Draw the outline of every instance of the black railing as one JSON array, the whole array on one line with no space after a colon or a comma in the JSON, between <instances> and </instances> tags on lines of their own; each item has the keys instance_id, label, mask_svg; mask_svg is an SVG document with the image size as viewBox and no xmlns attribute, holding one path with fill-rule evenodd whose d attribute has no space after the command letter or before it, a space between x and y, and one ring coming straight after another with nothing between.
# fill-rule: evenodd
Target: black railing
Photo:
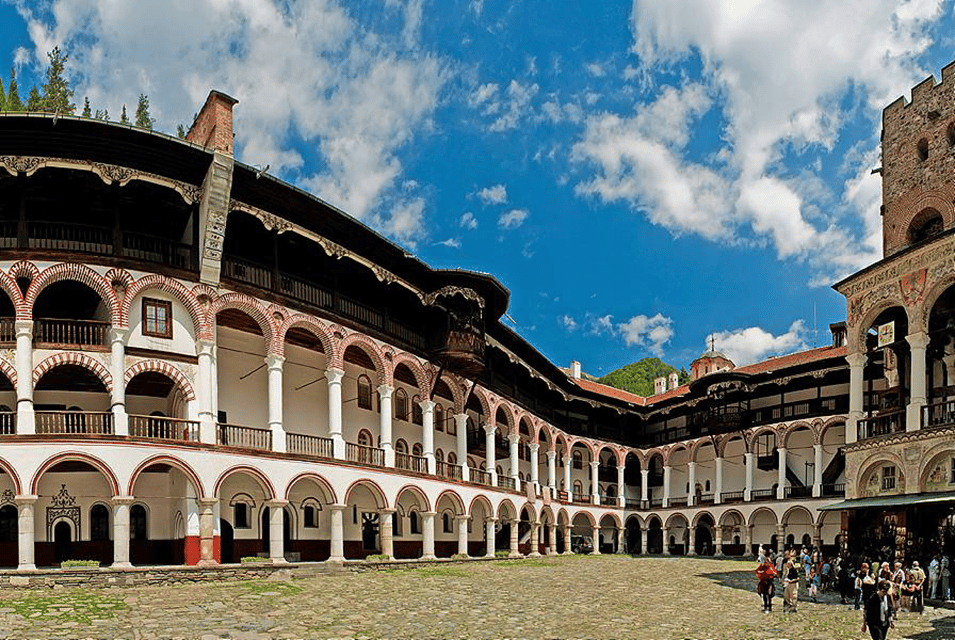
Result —
<instances>
[{"instance_id":1,"label":"black railing","mask_svg":"<svg viewBox=\"0 0 955 640\"><path fill-rule=\"evenodd\" d=\"M221 277L227 279L231 279L250 284L263 289L271 289L273 270L263 265L248 261L237 259L239 258L230 257L221 261L222 268Z\"/></svg>"},{"instance_id":2,"label":"black railing","mask_svg":"<svg viewBox=\"0 0 955 640\"><path fill-rule=\"evenodd\" d=\"M752 426L792 419L812 417L848 412L848 396L835 396L824 398L817 398L787 403L782 403L768 407L751 410L751 422Z\"/></svg>"},{"instance_id":3,"label":"black railing","mask_svg":"<svg viewBox=\"0 0 955 640\"><path fill-rule=\"evenodd\" d=\"M774 489L757 489L751 491L751 500L755 501L760 500L764 500L775 499L776 493Z\"/></svg>"},{"instance_id":4,"label":"black railing","mask_svg":"<svg viewBox=\"0 0 955 640\"><path fill-rule=\"evenodd\" d=\"M58 222L30 221L28 225L29 249L46 249L109 255L113 255L113 228Z\"/></svg>"},{"instance_id":5,"label":"black railing","mask_svg":"<svg viewBox=\"0 0 955 640\"><path fill-rule=\"evenodd\" d=\"M2 220L0 223L0 248L18 248L18 220Z\"/></svg>"},{"instance_id":6,"label":"black railing","mask_svg":"<svg viewBox=\"0 0 955 640\"><path fill-rule=\"evenodd\" d=\"M158 237L125 231L123 235L123 246L122 251L124 256L138 260L165 265L171 267L188 270L197 267L195 248L189 245Z\"/></svg>"},{"instance_id":7,"label":"black railing","mask_svg":"<svg viewBox=\"0 0 955 640\"><path fill-rule=\"evenodd\" d=\"M374 466L384 466L384 449L350 443L346 443L346 459L349 461Z\"/></svg>"},{"instance_id":8,"label":"black railing","mask_svg":"<svg viewBox=\"0 0 955 640\"><path fill-rule=\"evenodd\" d=\"M799 498L812 497L812 486L788 486L784 488L784 498Z\"/></svg>"},{"instance_id":9,"label":"black railing","mask_svg":"<svg viewBox=\"0 0 955 640\"><path fill-rule=\"evenodd\" d=\"M836 483L832 484L822 484L822 497L836 497L845 495L845 483Z\"/></svg>"},{"instance_id":10,"label":"black railing","mask_svg":"<svg viewBox=\"0 0 955 640\"><path fill-rule=\"evenodd\" d=\"M721 502L723 503L742 502L744 499L744 491L734 491L730 492L721 492Z\"/></svg>"},{"instance_id":11,"label":"black railing","mask_svg":"<svg viewBox=\"0 0 955 640\"><path fill-rule=\"evenodd\" d=\"M857 432L858 440L898 433L905 431L905 427L906 413L904 409L899 409L894 411L875 416L860 419L857 424Z\"/></svg>"},{"instance_id":12,"label":"black railing","mask_svg":"<svg viewBox=\"0 0 955 640\"><path fill-rule=\"evenodd\" d=\"M135 437L160 439L165 440L195 442L199 442L199 422L189 420L155 416L129 415L129 435Z\"/></svg>"},{"instance_id":13,"label":"black railing","mask_svg":"<svg viewBox=\"0 0 955 640\"><path fill-rule=\"evenodd\" d=\"M16 343L16 337L15 318L0 318L0 343Z\"/></svg>"},{"instance_id":14,"label":"black railing","mask_svg":"<svg viewBox=\"0 0 955 640\"><path fill-rule=\"evenodd\" d=\"M331 292L324 288L309 282L290 276L283 274L280 279L281 292L290 297L304 302L318 308L329 309L333 309L333 296Z\"/></svg>"},{"instance_id":15,"label":"black railing","mask_svg":"<svg viewBox=\"0 0 955 640\"><path fill-rule=\"evenodd\" d=\"M0 435L16 435L16 427L17 413L14 411L5 411L0 413Z\"/></svg>"},{"instance_id":16,"label":"black railing","mask_svg":"<svg viewBox=\"0 0 955 640\"><path fill-rule=\"evenodd\" d=\"M303 434L287 433L286 438L287 449L289 453L301 454L314 457L329 458L333 458L333 441L329 438Z\"/></svg>"}]
</instances>

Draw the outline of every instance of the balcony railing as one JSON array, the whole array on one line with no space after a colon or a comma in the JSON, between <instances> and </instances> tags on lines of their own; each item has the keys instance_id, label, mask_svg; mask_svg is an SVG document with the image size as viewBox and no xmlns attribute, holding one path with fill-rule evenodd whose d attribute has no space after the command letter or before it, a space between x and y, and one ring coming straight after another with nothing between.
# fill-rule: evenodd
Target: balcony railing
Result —
<instances>
[{"instance_id":1,"label":"balcony railing","mask_svg":"<svg viewBox=\"0 0 955 640\"><path fill-rule=\"evenodd\" d=\"M395 453L395 466L397 469L406 470L418 473L427 473L427 459L423 457L404 453Z\"/></svg>"},{"instance_id":2,"label":"balcony railing","mask_svg":"<svg viewBox=\"0 0 955 640\"><path fill-rule=\"evenodd\" d=\"M889 413L885 413L881 415L860 419L857 424L859 440L891 434L905 432L905 409L900 409Z\"/></svg>"},{"instance_id":3,"label":"balcony railing","mask_svg":"<svg viewBox=\"0 0 955 640\"><path fill-rule=\"evenodd\" d=\"M453 480L462 480L462 469L460 465L453 464L448 462L438 461L436 464L436 472L438 476Z\"/></svg>"},{"instance_id":4,"label":"balcony railing","mask_svg":"<svg viewBox=\"0 0 955 640\"><path fill-rule=\"evenodd\" d=\"M697 504L715 504L715 494L711 493L704 493L699 496L697 500Z\"/></svg>"},{"instance_id":5,"label":"balcony railing","mask_svg":"<svg viewBox=\"0 0 955 640\"><path fill-rule=\"evenodd\" d=\"M346 460L372 466L384 466L384 449L350 443L346 443Z\"/></svg>"},{"instance_id":6,"label":"balcony railing","mask_svg":"<svg viewBox=\"0 0 955 640\"><path fill-rule=\"evenodd\" d=\"M616 506L618 503L618 499L616 496L612 496L600 495L600 504L603 506Z\"/></svg>"},{"instance_id":7,"label":"balcony railing","mask_svg":"<svg viewBox=\"0 0 955 640\"><path fill-rule=\"evenodd\" d=\"M32 221L28 223L29 249L47 249L110 255L113 251L113 232L112 228L77 224L71 223Z\"/></svg>"},{"instance_id":8,"label":"balcony railing","mask_svg":"<svg viewBox=\"0 0 955 640\"><path fill-rule=\"evenodd\" d=\"M659 508L663 506L663 498L662 497L658 498L651 498L648 505L652 508Z\"/></svg>"},{"instance_id":9,"label":"balcony railing","mask_svg":"<svg viewBox=\"0 0 955 640\"><path fill-rule=\"evenodd\" d=\"M220 423L217 429L217 444L223 446L261 450L272 450L272 434L270 430Z\"/></svg>"},{"instance_id":10,"label":"balcony railing","mask_svg":"<svg viewBox=\"0 0 955 640\"><path fill-rule=\"evenodd\" d=\"M626 507L632 509L638 509L642 507L642 502L640 499L626 498Z\"/></svg>"},{"instance_id":11,"label":"balcony railing","mask_svg":"<svg viewBox=\"0 0 955 640\"><path fill-rule=\"evenodd\" d=\"M486 471L475 468L469 468L469 478L471 482L487 486L490 486L490 474Z\"/></svg>"},{"instance_id":12,"label":"balcony railing","mask_svg":"<svg viewBox=\"0 0 955 640\"><path fill-rule=\"evenodd\" d=\"M764 500L775 499L776 493L774 489L759 489L751 491L751 500L755 501L760 500Z\"/></svg>"},{"instance_id":13,"label":"balcony railing","mask_svg":"<svg viewBox=\"0 0 955 640\"><path fill-rule=\"evenodd\" d=\"M55 435L66 434L84 434L107 435L113 433L113 414L109 412L63 411L36 411L35 416L36 433L41 434Z\"/></svg>"},{"instance_id":14,"label":"balcony railing","mask_svg":"<svg viewBox=\"0 0 955 640\"><path fill-rule=\"evenodd\" d=\"M836 497L845 495L845 483L837 483L833 484L822 484L822 497Z\"/></svg>"},{"instance_id":15,"label":"balcony railing","mask_svg":"<svg viewBox=\"0 0 955 640\"><path fill-rule=\"evenodd\" d=\"M572 496L572 502L578 504L592 504L592 499L589 494L581 493L574 492Z\"/></svg>"},{"instance_id":16,"label":"balcony railing","mask_svg":"<svg viewBox=\"0 0 955 640\"><path fill-rule=\"evenodd\" d=\"M742 502L744 499L744 491L733 491L731 492L721 492L721 503Z\"/></svg>"},{"instance_id":17,"label":"balcony railing","mask_svg":"<svg viewBox=\"0 0 955 640\"><path fill-rule=\"evenodd\" d=\"M286 437L287 451L291 453L306 455L314 457L329 458L333 458L333 439L303 434L287 433Z\"/></svg>"},{"instance_id":18,"label":"balcony railing","mask_svg":"<svg viewBox=\"0 0 955 640\"><path fill-rule=\"evenodd\" d=\"M7 411L3 412L0 412L0 435L16 435L16 423L17 415L15 411Z\"/></svg>"},{"instance_id":19,"label":"balcony railing","mask_svg":"<svg viewBox=\"0 0 955 640\"><path fill-rule=\"evenodd\" d=\"M16 342L16 337L15 318L9 317L11 318L0 318L0 343L6 343L8 344Z\"/></svg>"},{"instance_id":20,"label":"balcony railing","mask_svg":"<svg viewBox=\"0 0 955 640\"><path fill-rule=\"evenodd\" d=\"M160 264L181 269L193 269L195 262L195 251L192 246L158 237L125 231L123 235L123 255L137 260Z\"/></svg>"},{"instance_id":21,"label":"balcony railing","mask_svg":"<svg viewBox=\"0 0 955 640\"><path fill-rule=\"evenodd\" d=\"M812 486L788 486L784 488L784 498L803 498L812 496Z\"/></svg>"},{"instance_id":22,"label":"balcony railing","mask_svg":"<svg viewBox=\"0 0 955 640\"><path fill-rule=\"evenodd\" d=\"M514 479L508 476L503 475L499 475L497 483L499 487L512 490L516 490L516 483Z\"/></svg>"},{"instance_id":23,"label":"balcony railing","mask_svg":"<svg viewBox=\"0 0 955 640\"><path fill-rule=\"evenodd\" d=\"M53 319L40 318L35 320L34 329L34 339L35 343L77 346L104 346L108 345L110 322L87 320Z\"/></svg>"},{"instance_id":24,"label":"balcony railing","mask_svg":"<svg viewBox=\"0 0 955 640\"><path fill-rule=\"evenodd\" d=\"M944 400L946 401L935 402L922 407L921 426L923 429L949 426L955 424L955 400Z\"/></svg>"},{"instance_id":25,"label":"balcony railing","mask_svg":"<svg viewBox=\"0 0 955 640\"><path fill-rule=\"evenodd\" d=\"M669 502L669 507L684 506L688 506L688 497L686 496L679 497L671 498Z\"/></svg>"},{"instance_id":26,"label":"balcony railing","mask_svg":"<svg viewBox=\"0 0 955 640\"><path fill-rule=\"evenodd\" d=\"M199 442L199 422L189 420L155 416L129 415L129 435L135 437L160 439L165 440L195 442Z\"/></svg>"}]
</instances>

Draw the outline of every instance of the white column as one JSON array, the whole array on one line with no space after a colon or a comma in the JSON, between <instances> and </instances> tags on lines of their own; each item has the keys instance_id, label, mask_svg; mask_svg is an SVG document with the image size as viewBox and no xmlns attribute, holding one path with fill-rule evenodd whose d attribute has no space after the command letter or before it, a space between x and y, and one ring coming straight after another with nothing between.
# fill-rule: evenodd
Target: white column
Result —
<instances>
[{"instance_id":1,"label":"white column","mask_svg":"<svg viewBox=\"0 0 955 640\"><path fill-rule=\"evenodd\" d=\"M457 457L461 470L462 480L466 482L470 480L469 473L469 468L467 460L467 415L464 413L454 415L456 430L456 437Z\"/></svg>"},{"instance_id":2,"label":"white column","mask_svg":"<svg viewBox=\"0 0 955 640\"><path fill-rule=\"evenodd\" d=\"M563 555L569 555L573 554L572 547L572 525L569 523L563 527L563 538L565 550L564 549Z\"/></svg>"},{"instance_id":3,"label":"white column","mask_svg":"<svg viewBox=\"0 0 955 640\"><path fill-rule=\"evenodd\" d=\"M663 507L668 507L671 499L671 491L670 489L672 469L669 465L664 465L663 470Z\"/></svg>"},{"instance_id":4,"label":"white column","mask_svg":"<svg viewBox=\"0 0 955 640\"><path fill-rule=\"evenodd\" d=\"M787 466L787 462L786 447L780 447L777 449L778 453L778 477L777 481L778 485L777 490L777 499L784 499L785 495L786 472Z\"/></svg>"},{"instance_id":5,"label":"white column","mask_svg":"<svg viewBox=\"0 0 955 640\"><path fill-rule=\"evenodd\" d=\"M112 500L113 504L113 531L114 559L112 567L119 568L132 566L129 559L130 539L130 508L134 501L134 496L114 496Z\"/></svg>"},{"instance_id":6,"label":"white column","mask_svg":"<svg viewBox=\"0 0 955 640\"><path fill-rule=\"evenodd\" d=\"M623 554L627 551L625 549L624 528L620 527L615 530L616 538L616 554Z\"/></svg>"},{"instance_id":7,"label":"white column","mask_svg":"<svg viewBox=\"0 0 955 640\"><path fill-rule=\"evenodd\" d=\"M284 536L284 507L288 504L288 500L272 500L265 503L270 508L269 515L269 556L272 563L285 563Z\"/></svg>"},{"instance_id":8,"label":"white column","mask_svg":"<svg viewBox=\"0 0 955 640\"><path fill-rule=\"evenodd\" d=\"M564 471L564 479L565 491L567 492L569 501L573 499L573 491L574 491L572 479L573 460L568 456L565 460Z\"/></svg>"},{"instance_id":9,"label":"white column","mask_svg":"<svg viewBox=\"0 0 955 640\"><path fill-rule=\"evenodd\" d=\"M436 512L421 512L422 520L422 536L423 552L422 559L435 559L435 536L434 525Z\"/></svg>"},{"instance_id":10,"label":"white column","mask_svg":"<svg viewBox=\"0 0 955 640\"><path fill-rule=\"evenodd\" d=\"M344 512L347 508L347 505L329 505L331 513L330 557L328 559L329 562L344 562Z\"/></svg>"},{"instance_id":11,"label":"white column","mask_svg":"<svg viewBox=\"0 0 955 640\"><path fill-rule=\"evenodd\" d=\"M213 366L213 354L215 343L209 340L198 340L196 344L198 360L197 383L197 400L199 412L200 432L200 442L207 444L215 444L217 440L216 428L217 418L214 408L217 391L217 382L214 375Z\"/></svg>"},{"instance_id":12,"label":"white column","mask_svg":"<svg viewBox=\"0 0 955 640\"><path fill-rule=\"evenodd\" d=\"M468 526L469 516L464 515L460 516L456 516L457 531L458 539L458 554L468 555Z\"/></svg>"},{"instance_id":13,"label":"white column","mask_svg":"<svg viewBox=\"0 0 955 640\"><path fill-rule=\"evenodd\" d=\"M618 506L622 508L626 507L625 484L624 480L625 468L623 465L617 467L617 484Z\"/></svg>"},{"instance_id":14,"label":"white column","mask_svg":"<svg viewBox=\"0 0 955 640\"><path fill-rule=\"evenodd\" d=\"M496 551L495 547L496 539L496 518L490 517L485 519L486 554L486 557L492 558L495 557Z\"/></svg>"},{"instance_id":15,"label":"white column","mask_svg":"<svg viewBox=\"0 0 955 640\"><path fill-rule=\"evenodd\" d=\"M35 506L38 496L34 495L17 495L14 500L18 508L18 571L32 571L36 569L35 560Z\"/></svg>"},{"instance_id":16,"label":"white column","mask_svg":"<svg viewBox=\"0 0 955 640\"><path fill-rule=\"evenodd\" d=\"M342 433L342 381L345 371L337 369L327 369L326 376L328 387L329 436L332 440L333 446L333 455L335 459L345 460L345 443Z\"/></svg>"},{"instance_id":17,"label":"white column","mask_svg":"<svg viewBox=\"0 0 955 640\"><path fill-rule=\"evenodd\" d=\"M530 457L530 482L537 488L540 483L539 480L539 455L540 443L529 443Z\"/></svg>"},{"instance_id":18,"label":"white column","mask_svg":"<svg viewBox=\"0 0 955 640\"><path fill-rule=\"evenodd\" d=\"M486 468L490 478L491 486L497 486L496 460L495 457L495 438L496 424L488 423L483 426L485 433L485 446L486 452L485 456L486 462Z\"/></svg>"},{"instance_id":19,"label":"white column","mask_svg":"<svg viewBox=\"0 0 955 640\"><path fill-rule=\"evenodd\" d=\"M199 566L209 566L218 564L215 558L214 549L214 541L217 521L216 512L219 506L219 502L218 498L203 498L197 500L199 511L200 559L198 563Z\"/></svg>"},{"instance_id":20,"label":"white column","mask_svg":"<svg viewBox=\"0 0 955 640\"><path fill-rule=\"evenodd\" d=\"M510 521L510 538L509 536L510 548L509 557L520 557L521 555L519 551L519 520L515 518Z\"/></svg>"},{"instance_id":21,"label":"white column","mask_svg":"<svg viewBox=\"0 0 955 640\"><path fill-rule=\"evenodd\" d=\"M695 548L695 527L691 525L688 529L688 541L686 553L687 556L696 556L697 554Z\"/></svg>"},{"instance_id":22,"label":"white column","mask_svg":"<svg viewBox=\"0 0 955 640\"><path fill-rule=\"evenodd\" d=\"M128 418L125 405L125 342L128 336L128 329L111 328L110 332L111 354L111 365L110 369L112 378L111 403L111 409L114 423L113 427L115 435L124 436L129 435Z\"/></svg>"},{"instance_id":23,"label":"white column","mask_svg":"<svg viewBox=\"0 0 955 640\"><path fill-rule=\"evenodd\" d=\"M552 494L556 491L556 458L557 454L556 451L546 451L547 458L548 470L548 478L547 485L551 488Z\"/></svg>"},{"instance_id":24,"label":"white column","mask_svg":"<svg viewBox=\"0 0 955 640\"><path fill-rule=\"evenodd\" d=\"M926 365L926 349L929 343L929 336L923 332L909 334L906 339L910 346L910 401L907 407L906 416L906 431L918 431L921 427L921 418L922 408L927 404L926 395L927 370Z\"/></svg>"},{"instance_id":25,"label":"white column","mask_svg":"<svg viewBox=\"0 0 955 640\"><path fill-rule=\"evenodd\" d=\"M745 467L745 478L744 501L752 501L752 496L754 477L754 454L751 452L744 453Z\"/></svg>"},{"instance_id":26,"label":"white column","mask_svg":"<svg viewBox=\"0 0 955 640\"><path fill-rule=\"evenodd\" d=\"M777 545L777 549L780 554L785 550L786 546L786 525L781 523L776 525Z\"/></svg>"},{"instance_id":27,"label":"white column","mask_svg":"<svg viewBox=\"0 0 955 640\"><path fill-rule=\"evenodd\" d=\"M600 504L599 486L599 476L598 471L600 462L595 460L590 462L591 494L591 499L593 504L598 505Z\"/></svg>"},{"instance_id":28,"label":"white column","mask_svg":"<svg viewBox=\"0 0 955 640\"><path fill-rule=\"evenodd\" d=\"M394 559L393 530L393 517L396 510L390 509L384 509L379 512L381 527L380 525L381 545L381 554L387 556L389 560Z\"/></svg>"},{"instance_id":29,"label":"white column","mask_svg":"<svg viewBox=\"0 0 955 640\"><path fill-rule=\"evenodd\" d=\"M641 469L641 504L643 508L647 508L649 500L649 469Z\"/></svg>"},{"instance_id":30,"label":"white column","mask_svg":"<svg viewBox=\"0 0 955 640\"><path fill-rule=\"evenodd\" d=\"M531 525L529 540L530 546L528 557L540 557L539 547L540 545L539 539L540 535L540 524L537 522L532 522Z\"/></svg>"},{"instance_id":31,"label":"white column","mask_svg":"<svg viewBox=\"0 0 955 640\"><path fill-rule=\"evenodd\" d=\"M393 437L392 433L393 429L392 421L393 417L392 402L393 387L389 385L380 385L377 389L380 399L380 413L379 418L381 447L384 452L384 462L386 467L395 467L395 453L392 441Z\"/></svg>"},{"instance_id":32,"label":"white column","mask_svg":"<svg viewBox=\"0 0 955 640\"><path fill-rule=\"evenodd\" d=\"M822 497L823 449L822 444L813 444L814 452L814 472L812 493L813 497Z\"/></svg>"},{"instance_id":33,"label":"white column","mask_svg":"<svg viewBox=\"0 0 955 640\"><path fill-rule=\"evenodd\" d=\"M422 410L423 423L422 428L422 434L423 454L426 460L427 469L428 473L434 475L436 472L436 462L434 452L434 411L435 403L430 400L424 400L419 403Z\"/></svg>"},{"instance_id":34,"label":"white column","mask_svg":"<svg viewBox=\"0 0 955 640\"><path fill-rule=\"evenodd\" d=\"M752 553L752 533L753 525L744 525L743 529L744 533L744 557L749 557Z\"/></svg>"},{"instance_id":35,"label":"white column","mask_svg":"<svg viewBox=\"0 0 955 640\"><path fill-rule=\"evenodd\" d=\"M715 485L714 504L721 504L722 500L721 495L723 491L723 466L724 460L721 456L715 458Z\"/></svg>"},{"instance_id":36,"label":"white column","mask_svg":"<svg viewBox=\"0 0 955 640\"><path fill-rule=\"evenodd\" d=\"M688 479L689 489L687 497L687 506L696 506L696 462L691 460L688 464Z\"/></svg>"},{"instance_id":37,"label":"white column","mask_svg":"<svg viewBox=\"0 0 955 640\"><path fill-rule=\"evenodd\" d=\"M283 453L287 450L286 441L286 434L283 427L283 369L284 357L273 354L269 354L265 359L268 370L268 418L272 439L272 451Z\"/></svg>"},{"instance_id":38,"label":"white column","mask_svg":"<svg viewBox=\"0 0 955 640\"><path fill-rule=\"evenodd\" d=\"M600 546L600 528L599 524L592 525L592 536L593 548L591 554L594 555L601 555Z\"/></svg>"},{"instance_id":39,"label":"white column","mask_svg":"<svg viewBox=\"0 0 955 640\"><path fill-rule=\"evenodd\" d=\"M34 324L32 320L15 320L16 340L17 399L17 425L16 432L20 435L31 435L36 433L33 399L33 345L32 340Z\"/></svg>"},{"instance_id":40,"label":"white column","mask_svg":"<svg viewBox=\"0 0 955 640\"><path fill-rule=\"evenodd\" d=\"M520 436L516 434L512 434L508 436L509 446L509 475L513 480L515 484L515 489L519 491L521 490L518 474L519 472L519 458L518 451Z\"/></svg>"},{"instance_id":41,"label":"white column","mask_svg":"<svg viewBox=\"0 0 955 640\"><path fill-rule=\"evenodd\" d=\"M723 556L723 527L718 525L715 528L714 552L716 556Z\"/></svg>"},{"instance_id":42,"label":"white column","mask_svg":"<svg viewBox=\"0 0 955 640\"><path fill-rule=\"evenodd\" d=\"M845 357L850 367L849 402L849 411L845 428L845 441L847 445L856 442L858 433L857 424L858 420L862 418L863 414L864 382L864 369L866 362L866 355L862 353L851 353Z\"/></svg>"},{"instance_id":43,"label":"white column","mask_svg":"<svg viewBox=\"0 0 955 640\"><path fill-rule=\"evenodd\" d=\"M549 542L547 550L547 555L557 555L556 545L557 535L557 530L558 528L556 524L550 524L550 533Z\"/></svg>"}]
</instances>

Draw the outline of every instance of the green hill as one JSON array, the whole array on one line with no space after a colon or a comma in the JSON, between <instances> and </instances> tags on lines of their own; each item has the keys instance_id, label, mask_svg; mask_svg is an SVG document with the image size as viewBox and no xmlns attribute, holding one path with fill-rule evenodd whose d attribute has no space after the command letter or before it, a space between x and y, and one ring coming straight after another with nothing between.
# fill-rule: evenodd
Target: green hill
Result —
<instances>
[{"instance_id":1,"label":"green hill","mask_svg":"<svg viewBox=\"0 0 955 640\"><path fill-rule=\"evenodd\" d=\"M689 374L684 370L678 370L674 367L663 362L658 358L645 358L637 362L626 365L596 380L600 383L646 397L653 395L654 391L654 380L659 377L664 377L673 372L678 372L680 385L689 381Z\"/></svg>"}]
</instances>

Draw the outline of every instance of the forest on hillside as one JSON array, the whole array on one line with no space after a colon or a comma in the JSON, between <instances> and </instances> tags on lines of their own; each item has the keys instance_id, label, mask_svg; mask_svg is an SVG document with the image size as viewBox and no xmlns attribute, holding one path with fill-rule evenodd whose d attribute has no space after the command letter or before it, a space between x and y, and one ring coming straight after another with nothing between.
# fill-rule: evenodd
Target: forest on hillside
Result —
<instances>
[{"instance_id":1,"label":"forest on hillside","mask_svg":"<svg viewBox=\"0 0 955 640\"><path fill-rule=\"evenodd\" d=\"M659 377L665 377L674 372L678 373L680 385L689 382L689 374L683 369L678 370L674 367L663 362L658 358L645 358L636 362L624 366L613 371L598 379L599 383L627 391L634 394L646 397L653 395L654 391L654 380Z\"/></svg>"}]
</instances>

